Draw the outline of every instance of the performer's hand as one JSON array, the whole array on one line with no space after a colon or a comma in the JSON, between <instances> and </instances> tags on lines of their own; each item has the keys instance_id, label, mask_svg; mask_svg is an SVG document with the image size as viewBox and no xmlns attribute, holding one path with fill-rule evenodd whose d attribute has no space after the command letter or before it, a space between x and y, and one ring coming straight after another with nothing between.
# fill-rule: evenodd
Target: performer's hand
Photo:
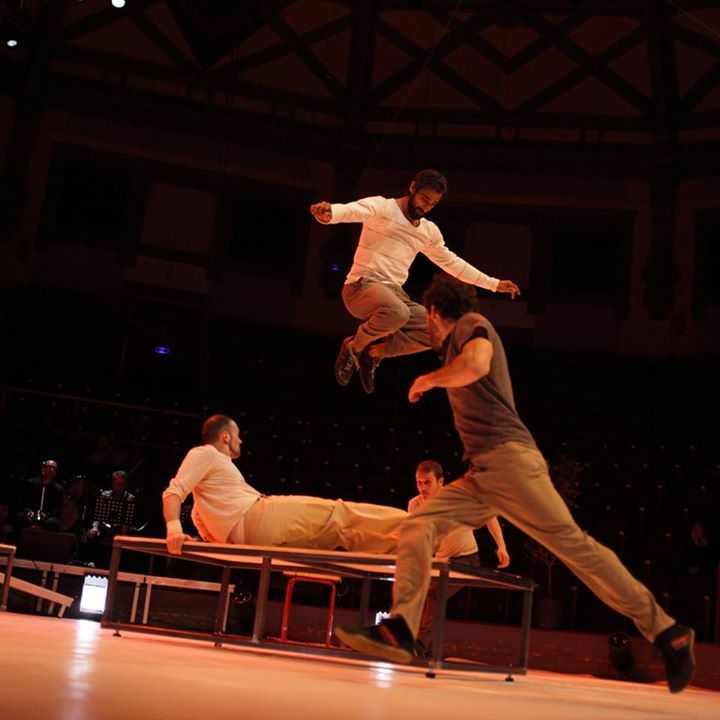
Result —
<instances>
[{"instance_id":1,"label":"performer's hand","mask_svg":"<svg viewBox=\"0 0 720 720\"><path fill-rule=\"evenodd\" d=\"M332 214L331 203L324 201L310 205L310 211L317 221L325 224L330 222L332 218Z\"/></svg>"},{"instance_id":2,"label":"performer's hand","mask_svg":"<svg viewBox=\"0 0 720 720\"><path fill-rule=\"evenodd\" d=\"M510 557L505 547L497 547L496 553L498 560L498 564L497 566L499 569L506 568L510 565Z\"/></svg>"},{"instance_id":3,"label":"performer's hand","mask_svg":"<svg viewBox=\"0 0 720 720\"><path fill-rule=\"evenodd\" d=\"M182 532L168 532L166 540L167 548L170 554L180 555L182 552L182 547L185 541L192 540L192 537Z\"/></svg>"},{"instance_id":4,"label":"performer's hand","mask_svg":"<svg viewBox=\"0 0 720 720\"><path fill-rule=\"evenodd\" d=\"M409 402L414 403L418 402L425 393L433 387L425 374L417 378L410 387L408 396Z\"/></svg>"},{"instance_id":5,"label":"performer's hand","mask_svg":"<svg viewBox=\"0 0 720 720\"><path fill-rule=\"evenodd\" d=\"M520 295L520 289L513 281L509 280L500 280L497 287L497 292L509 294L513 300Z\"/></svg>"}]
</instances>

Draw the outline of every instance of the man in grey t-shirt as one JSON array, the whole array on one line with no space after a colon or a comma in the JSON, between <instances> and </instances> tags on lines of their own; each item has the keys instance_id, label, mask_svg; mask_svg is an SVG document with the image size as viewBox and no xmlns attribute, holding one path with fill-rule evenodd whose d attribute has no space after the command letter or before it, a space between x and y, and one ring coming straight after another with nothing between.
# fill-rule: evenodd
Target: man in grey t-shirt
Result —
<instances>
[{"instance_id":1,"label":"man in grey t-shirt","mask_svg":"<svg viewBox=\"0 0 720 720\"><path fill-rule=\"evenodd\" d=\"M693 629L679 625L660 607L651 592L629 573L615 554L580 529L550 479L546 463L526 426L517 414L503 344L491 323L474 309L476 299L475 290L446 276L437 276L424 297L432 346L441 352L443 368L417 378L409 390L409 401L416 402L432 388L445 388L470 468L463 477L448 485L404 522L400 534L392 616L376 626L356 629L336 628L336 635L352 648L397 662L411 662L423 605L430 581L433 550L439 538L461 526L480 527L495 515L503 516L562 560L602 601L633 620L640 632L663 652L670 692L679 692L689 683L694 670Z\"/></svg>"}]
</instances>

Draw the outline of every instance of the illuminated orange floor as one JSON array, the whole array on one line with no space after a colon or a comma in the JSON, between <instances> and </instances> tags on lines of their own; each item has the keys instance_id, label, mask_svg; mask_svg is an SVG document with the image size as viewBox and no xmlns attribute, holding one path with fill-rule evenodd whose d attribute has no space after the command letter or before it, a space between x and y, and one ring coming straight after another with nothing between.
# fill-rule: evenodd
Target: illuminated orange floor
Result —
<instances>
[{"instance_id":1,"label":"illuminated orange floor","mask_svg":"<svg viewBox=\"0 0 720 720\"><path fill-rule=\"evenodd\" d=\"M215 649L206 643L130 634L117 638L94 622L0 613L0 719L5 720L146 720L225 720L323 719L404 720L428 718L435 720L516 720L662 719L717 720L720 716L720 693L692 688L674 697L661 685L636 685L585 677L536 672L506 684L501 675L441 675L430 681L418 670L394 670L386 665L317 660L232 648Z\"/></svg>"}]
</instances>

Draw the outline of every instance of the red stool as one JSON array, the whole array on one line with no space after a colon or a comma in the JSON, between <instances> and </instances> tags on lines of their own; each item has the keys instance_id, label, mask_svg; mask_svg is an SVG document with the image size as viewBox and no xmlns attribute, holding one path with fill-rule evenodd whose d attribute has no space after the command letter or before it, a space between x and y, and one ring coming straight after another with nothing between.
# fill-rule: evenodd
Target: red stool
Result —
<instances>
[{"instance_id":1,"label":"red stool","mask_svg":"<svg viewBox=\"0 0 720 720\"><path fill-rule=\"evenodd\" d=\"M288 571L283 574L290 578L287 584L284 603L280 639L284 642L288 642L288 627L293 594L296 584L300 582L313 583L330 587L330 597L326 627L326 637L324 645L330 648L334 624L334 618L337 584L342 580L339 576Z\"/></svg>"}]
</instances>

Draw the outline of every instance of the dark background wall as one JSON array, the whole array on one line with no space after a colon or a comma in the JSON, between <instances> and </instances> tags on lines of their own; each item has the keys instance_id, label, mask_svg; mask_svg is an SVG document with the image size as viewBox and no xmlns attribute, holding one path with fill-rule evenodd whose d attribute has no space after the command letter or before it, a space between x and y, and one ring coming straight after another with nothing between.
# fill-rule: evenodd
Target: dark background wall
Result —
<instances>
[{"instance_id":1,"label":"dark background wall","mask_svg":"<svg viewBox=\"0 0 720 720\"><path fill-rule=\"evenodd\" d=\"M130 477L159 533L158 496L209 411L235 413L247 435L242 471L265 492L304 492L403 505L413 490L412 471L419 458L438 457L454 474L463 468L442 395L408 408L405 392L415 374L434 365L431 354L382 364L376 396L334 386L331 366L339 341L354 327L338 296L353 253L357 227L322 227L311 221L306 207L319 199L345 201L368 194L401 195L417 168L434 165L448 175L451 192L433 214L450 247L490 274L514 278L524 291L515 303L482 292L483 309L506 338L520 411L560 474L571 472L581 488L575 511L590 531L619 548L658 591L680 587L688 571L688 528L694 519L716 516L719 459L711 412L717 402L720 156L717 148L719 10L700 1L683 11L669 2L350 2L309 0L235 3L135 0L118 12L101 0L38 2L0 2L0 164L0 287L2 291L4 492L35 471L43 456L57 455L64 475L85 471L101 487L114 467L136 468ZM433 273L433 265L419 257L407 287L417 298ZM539 574L518 535L513 541L518 568ZM21 43L12 50L3 43L13 32Z\"/></svg>"}]
</instances>

